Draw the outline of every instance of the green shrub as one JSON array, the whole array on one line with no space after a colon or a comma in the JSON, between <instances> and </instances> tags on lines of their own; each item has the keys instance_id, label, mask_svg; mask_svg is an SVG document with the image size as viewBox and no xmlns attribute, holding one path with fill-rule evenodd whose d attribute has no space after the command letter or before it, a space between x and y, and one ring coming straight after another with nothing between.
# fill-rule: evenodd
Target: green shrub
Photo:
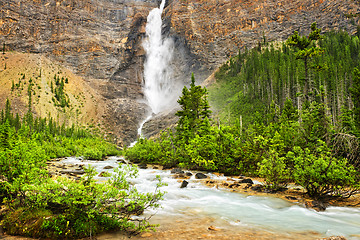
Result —
<instances>
[{"instance_id":1,"label":"green shrub","mask_svg":"<svg viewBox=\"0 0 360 240\"><path fill-rule=\"evenodd\" d=\"M305 188L310 196L316 198L322 198L328 196L345 196L352 193L352 190L359 189L359 174L352 166L347 163L346 159L339 159L332 157L331 152L325 144L325 143L319 140L319 145L313 153L307 148L303 150L298 146L294 148L294 152L289 152L288 156L294 159L295 164L294 173L294 178L296 182Z\"/></svg>"},{"instance_id":2,"label":"green shrub","mask_svg":"<svg viewBox=\"0 0 360 240\"><path fill-rule=\"evenodd\" d=\"M128 166L121 170L116 168L115 175L108 182L101 184L96 183L93 177L97 174L92 167L85 168L85 175L78 181L60 177L55 181L47 178L35 183L25 183L20 187L19 191L26 193L18 198L18 201L8 201L9 209L18 209L7 214L5 230L14 233L18 233L23 229L27 229L29 219L28 215L33 211L41 210L45 213L38 218L30 217L38 223L36 231L28 232L32 237L43 237L55 239L62 238L66 238L70 239L88 237L103 231L113 229L119 229L129 231L142 231L152 226L145 219L142 221L133 220L130 216L142 214L145 209L159 207L158 201L162 198L163 194L157 188L154 193L141 194L128 182L128 178L135 177L138 169ZM158 187L162 185L158 177L159 182Z\"/></svg>"}]
</instances>

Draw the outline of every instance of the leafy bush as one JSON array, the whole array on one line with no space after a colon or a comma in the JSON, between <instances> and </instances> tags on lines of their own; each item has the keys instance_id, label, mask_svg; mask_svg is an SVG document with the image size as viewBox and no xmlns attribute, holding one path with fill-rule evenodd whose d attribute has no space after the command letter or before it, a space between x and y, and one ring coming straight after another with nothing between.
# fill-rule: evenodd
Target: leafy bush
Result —
<instances>
[{"instance_id":1,"label":"leafy bush","mask_svg":"<svg viewBox=\"0 0 360 240\"><path fill-rule=\"evenodd\" d=\"M295 162L294 175L295 182L304 187L309 195L315 198L322 198L328 196L346 196L352 193L353 190L359 189L359 174L351 165L347 164L346 159L337 159L331 156L331 152L324 142L319 140L318 145L315 152L312 152L307 148L303 150L298 146L294 148L294 152L289 152L288 155Z\"/></svg>"},{"instance_id":2,"label":"leafy bush","mask_svg":"<svg viewBox=\"0 0 360 240\"><path fill-rule=\"evenodd\" d=\"M15 233L27 228L29 217L17 220L13 217L19 209L25 209L26 215L33 211L37 211L41 210L47 213L46 219L41 218L41 226L35 231L28 232L33 237L60 238L80 238L94 235L102 231L113 229L119 229L129 231L141 231L151 227L147 221L132 218L132 216L142 214L145 209L159 207L158 201L162 198L163 194L157 188L154 193L141 194L128 182L128 178L136 176L137 170L133 167L127 166L123 170L115 169L116 174L107 182L103 184L97 184L93 177L97 174L92 167L85 168L86 175L82 177L80 181L76 181L60 177L55 181L51 179L47 178L35 184L23 184L20 189L23 194L17 198L15 202L9 202L9 209L18 209L8 215L5 222L5 230L10 229ZM159 182L158 187L162 186L159 178ZM14 221L18 221L16 225Z\"/></svg>"},{"instance_id":3,"label":"leafy bush","mask_svg":"<svg viewBox=\"0 0 360 240\"><path fill-rule=\"evenodd\" d=\"M267 184L267 187L273 190L277 190L286 187L289 181L290 177L290 172L286 164L286 158L284 157L280 157L278 152L274 151L272 148L268 154L268 157L264 158L260 164L259 162L259 176L264 177Z\"/></svg>"}]
</instances>

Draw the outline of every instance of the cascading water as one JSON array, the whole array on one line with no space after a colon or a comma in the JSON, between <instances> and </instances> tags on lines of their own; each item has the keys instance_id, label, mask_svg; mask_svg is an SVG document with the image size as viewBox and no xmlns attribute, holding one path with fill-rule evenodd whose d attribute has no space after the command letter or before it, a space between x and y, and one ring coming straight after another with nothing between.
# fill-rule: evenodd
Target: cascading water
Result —
<instances>
[{"instance_id":1,"label":"cascading water","mask_svg":"<svg viewBox=\"0 0 360 240\"><path fill-rule=\"evenodd\" d=\"M143 46L146 52L146 60L144 66L144 93L147 101L153 113L157 114L162 111L167 110L173 107L177 97L173 90L174 85L171 80L171 74L170 63L172 59L173 47L173 41L169 38L164 38L162 35L162 21L161 17L166 1L167 0L162 0L160 7L152 10L147 17L146 32L146 38L143 44Z\"/></svg>"},{"instance_id":2,"label":"cascading water","mask_svg":"<svg viewBox=\"0 0 360 240\"><path fill-rule=\"evenodd\" d=\"M254 196L249 196L238 193L230 192L223 189L210 188L199 183L193 176L188 180L189 184L187 188L180 188L180 184L178 180L173 178L169 170L165 171L156 169L139 169L139 177L131 181L140 192L153 192L156 186L156 175L160 175L163 182L168 184L161 189L166 192L161 204L162 208L157 210L156 216L164 216L169 222L171 217L179 219L183 218L190 212L195 213L194 218L211 218L220 220L220 227L234 227L235 230L240 227L253 228L260 230L289 234L289 235L309 233L318 236L344 236L350 240L360 240L360 208L340 207L329 207L325 212L320 212L287 202L278 198ZM114 167L118 165L118 157L112 157L105 161L94 161L82 160L78 158L69 158L65 159L60 163L73 165L82 164L91 164L99 172L106 171L113 174L114 169L104 169L104 167L110 165ZM212 179L225 180L228 177L221 177L209 174ZM155 210L150 210L145 213L151 215L155 213ZM97 177L101 181L105 181L109 178L103 177Z\"/></svg>"},{"instance_id":3,"label":"cascading water","mask_svg":"<svg viewBox=\"0 0 360 240\"><path fill-rule=\"evenodd\" d=\"M176 100L179 94L171 78L172 72L170 67L170 63L172 59L173 47L173 41L169 38L164 38L162 35L162 20L161 16L167 0L162 0L159 8L154 8L149 14L147 18L146 31L146 38L143 44L143 46L146 52L146 60L144 64L144 94L151 111L144 121L142 121L138 129L138 136L142 137L142 127L147 121L151 119L152 115L173 108L176 103ZM137 141L130 144L130 148L135 145Z\"/></svg>"}]
</instances>

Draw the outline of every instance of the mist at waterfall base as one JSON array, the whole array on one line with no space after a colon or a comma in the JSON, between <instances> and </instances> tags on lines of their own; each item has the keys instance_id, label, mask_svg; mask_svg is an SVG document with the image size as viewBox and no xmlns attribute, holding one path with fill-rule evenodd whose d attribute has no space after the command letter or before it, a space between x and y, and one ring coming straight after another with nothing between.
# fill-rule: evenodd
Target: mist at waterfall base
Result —
<instances>
[{"instance_id":1,"label":"mist at waterfall base","mask_svg":"<svg viewBox=\"0 0 360 240\"><path fill-rule=\"evenodd\" d=\"M177 103L177 99L181 91L181 84L174 81L172 76L173 74L171 67L171 62L173 58L174 45L171 38L164 38L162 35L162 19L161 17L166 1L162 0L160 7L152 10L147 17L146 32L146 38L143 44L143 46L146 52L146 60L144 66L144 93L149 106L151 109L152 113L156 114L160 112L174 108Z\"/></svg>"},{"instance_id":2,"label":"mist at waterfall base","mask_svg":"<svg viewBox=\"0 0 360 240\"><path fill-rule=\"evenodd\" d=\"M162 208L153 210L146 211L146 215L156 214L167 218L184 218L190 215L195 219L208 218L216 219L223 225L216 225L216 227L234 227L234 229L239 227L254 228L259 230L282 233L295 234L306 232L318 233L322 236L326 237L333 236L344 236L350 240L360 240L360 208L340 207L329 207L325 212L318 212L277 198L257 196L249 196L224 189L210 188L200 183L193 176L188 180L189 184L186 188L180 188L181 182L173 178L169 170L147 169L139 169L138 178L130 180L140 192L153 192L157 183L156 179L156 175L160 175L162 179L167 185L160 190L167 192L161 202ZM61 161L65 164L91 164L99 172L106 171L113 174L114 169L104 169L105 166L109 166L117 167L120 157L111 157L105 161L90 161L77 158L67 158ZM211 174L207 174L213 179L226 180L228 177L221 177ZM105 181L109 178L97 177L101 181Z\"/></svg>"}]
</instances>

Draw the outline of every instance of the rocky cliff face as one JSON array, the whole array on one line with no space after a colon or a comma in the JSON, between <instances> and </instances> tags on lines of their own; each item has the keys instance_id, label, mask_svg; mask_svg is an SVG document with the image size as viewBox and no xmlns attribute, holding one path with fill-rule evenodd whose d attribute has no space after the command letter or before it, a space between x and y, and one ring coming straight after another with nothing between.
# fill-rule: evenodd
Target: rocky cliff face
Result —
<instances>
[{"instance_id":1,"label":"rocky cliff face","mask_svg":"<svg viewBox=\"0 0 360 240\"><path fill-rule=\"evenodd\" d=\"M139 121L144 113L144 109L136 100L142 98L142 66L144 55L141 44L145 31L146 18L149 10L157 6L158 0L24 0L10 0L8 1L0 1L0 39L1 45L5 42L7 51L12 50L43 55L69 68L76 74L84 77L99 92L105 97L107 106L103 117L110 127L113 133L122 139L127 143L136 137L136 129Z\"/></svg>"},{"instance_id":2,"label":"rocky cliff face","mask_svg":"<svg viewBox=\"0 0 360 240\"><path fill-rule=\"evenodd\" d=\"M146 114L147 108L142 99L143 63L146 55L142 47L142 41L145 35L146 18L150 10L159 4L160 0L8 0L0 2L0 43L6 43L6 49L43 55L70 69L76 74L84 77L92 87L104 97L105 105L101 119L106 122L112 132L127 144L136 138L137 127ZM358 23L357 18L350 19L346 16L358 13L360 8L356 1L349 0L201 0L168 0L165 10L163 31L165 35L172 38L175 46L174 59L171 65L174 73L173 78L177 81L189 80L191 72L195 72L196 79L201 83L210 73L245 46L251 47L256 45L265 38L267 41L284 40L297 29L306 34L311 23L317 21L319 26L325 31L333 29L346 29L353 33ZM152 121L151 132L162 126Z\"/></svg>"},{"instance_id":3,"label":"rocky cliff face","mask_svg":"<svg viewBox=\"0 0 360 240\"><path fill-rule=\"evenodd\" d=\"M172 34L182 37L186 43L191 53L197 56L198 61L212 69L225 61L230 57L238 53L239 49L256 46L258 42L262 42L264 38L268 41L283 41L297 29L302 35L308 32L312 22L317 22L319 27L323 29L323 32L340 29L344 29L352 33L356 30L356 26L358 23L358 18L348 18L349 15L358 13L360 8L357 1L347 0L235 0L171 0L167 9L166 16L171 26L171 30Z\"/></svg>"}]
</instances>

